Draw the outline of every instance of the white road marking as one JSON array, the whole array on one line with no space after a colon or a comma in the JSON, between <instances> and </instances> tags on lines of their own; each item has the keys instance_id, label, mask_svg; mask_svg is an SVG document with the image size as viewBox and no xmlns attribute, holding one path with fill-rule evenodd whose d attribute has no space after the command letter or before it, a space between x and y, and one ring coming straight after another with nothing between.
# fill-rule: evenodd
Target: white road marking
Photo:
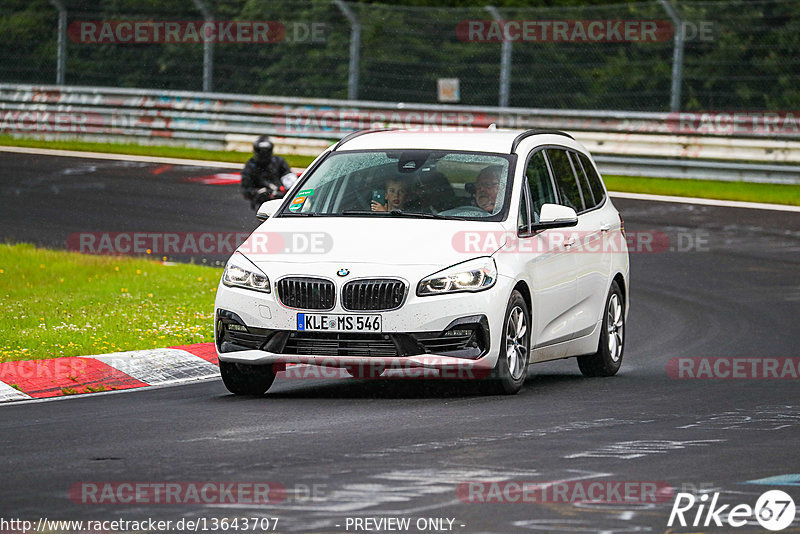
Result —
<instances>
[{"instance_id":1,"label":"white road marking","mask_svg":"<svg viewBox=\"0 0 800 534\"><path fill-rule=\"evenodd\" d=\"M0 152L4 152L28 154L95 159L167 164L193 166L209 167L232 168L241 169L244 164L240 163L188 159L137 155L129 155L106 153L91 152L22 147L10 147L0 146Z\"/></svg>"},{"instance_id":2,"label":"white road marking","mask_svg":"<svg viewBox=\"0 0 800 534\"><path fill-rule=\"evenodd\" d=\"M639 200L665 202L692 204L723 207L767 210L795 212L800 212L800 206L764 203L699 198L645 194L609 191L609 195L614 198L618 198Z\"/></svg>"},{"instance_id":3,"label":"white road marking","mask_svg":"<svg viewBox=\"0 0 800 534\"><path fill-rule=\"evenodd\" d=\"M713 429L726 430L733 430L774 431L792 427L800 426L800 410L794 406L760 406L753 410L739 409L706 416L698 419L693 423L677 427L681 429L697 428L703 430Z\"/></svg>"},{"instance_id":4,"label":"white road marking","mask_svg":"<svg viewBox=\"0 0 800 534\"><path fill-rule=\"evenodd\" d=\"M728 441L719 439L711 439L709 440L691 440L687 441L667 440L638 440L618 442L600 447L580 453L562 456L567 459L582 458L601 458L634 459L644 457L653 454L664 454L672 451L685 449L689 447L708 446L714 443Z\"/></svg>"},{"instance_id":5,"label":"white road marking","mask_svg":"<svg viewBox=\"0 0 800 534\"><path fill-rule=\"evenodd\" d=\"M40 155L94 159L125 161L193 166L209 167L232 168L241 169L244 164L240 163L189 159L140 155L130 155L106 153L37 148L23 147L12 147L0 146L0 152L5 152Z\"/></svg>"},{"instance_id":6,"label":"white road marking","mask_svg":"<svg viewBox=\"0 0 800 534\"><path fill-rule=\"evenodd\" d=\"M166 157L139 155L131 155L95 152L23 147L16 147L0 146L0 152L53 156L108 160L166 164L187 166L234 169L242 170L244 163ZM305 168L292 168L291 170L296 173L305 171Z\"/></svg>"},{"instance_id":7,"label":"white road marking","mask_svg":"<svg viewBox=\"0 0 800 534\"><path fill-rule=\"evenodd\" d=\"M520 430L492 436L462 436L451 441L438 441L406 444L377 450L357 452L346 455L355 458L369 458L387 456L398 454L404 455L415 454L428 454L433 451L454 448L462 448L472 446L478 446L499 441L509 441L540 438L564 432L590 430L600 428L607 428L625 425L640 425L655 422L655 419L642 420L638 419L630 419L603 418L590 421L578 421L566 423L549 427Z\"/></svg>"}]
</instances>

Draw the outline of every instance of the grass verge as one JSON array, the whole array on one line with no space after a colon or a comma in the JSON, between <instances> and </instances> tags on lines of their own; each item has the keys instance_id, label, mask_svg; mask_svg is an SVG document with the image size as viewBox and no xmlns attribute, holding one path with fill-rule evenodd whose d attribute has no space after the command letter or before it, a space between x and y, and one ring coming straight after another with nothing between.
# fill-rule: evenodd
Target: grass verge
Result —
<instances>
[{"instance_id":1,"label":"grass verge","mask_svg":"<svg viewBox=\"0 0 800 534\"><path fill-rule=\"evenodd\" d=\"M78 253L43 249L26 244L0 244L0 290L5 308L0 326L0 362L98 354L213 341L213 304L221 269L201 265L165 264L146 259L83 255Z\"/></svg>"},{"instance_id":2,"label":"grass verge","mask_svg":"<svg viewBox=\"0 0 800 534\"><path fill-rule=\"evenodd\" d=\"M244 164L252 154L244 152L220 151L169 146L156 146L115 143L101 143L67 140L51 141L29 138L19 138L9 135L0 135L0 146L13 146L62 150L82 151L134 155L139 155L231 162ZM290 167L307 167L313 160L314 156L283 155Z\"/></svg>"},{"instance_id":3,"label":"grass verge","mask_svg":"<svg viewBox=\"0 0 800 534\"><path fill-rule=\"evenodd\" d=\"M604 175L604 181L610 191L628 192L727 200L795 205L800 205L800 185L768 184L741 182L730 182L707 180L674 179L641 177L610 176Z\"/></svg>"}]
</instances>

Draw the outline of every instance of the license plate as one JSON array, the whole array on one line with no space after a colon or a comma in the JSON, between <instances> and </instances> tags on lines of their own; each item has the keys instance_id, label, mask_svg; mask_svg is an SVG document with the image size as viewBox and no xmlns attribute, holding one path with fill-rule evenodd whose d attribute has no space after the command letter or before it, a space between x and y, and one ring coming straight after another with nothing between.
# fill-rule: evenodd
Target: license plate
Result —
<instances>
[{"instance_id":1,"label":"license plate","mask_svg":"<svg viewBox=\"0 0 800 534\"><path fill-rule=\"evenodd\" d=\"M297 313L297 331L304 331L356 332L382 332L382 326L381 315L346 315Z\"/></svg>"}]
</instances>

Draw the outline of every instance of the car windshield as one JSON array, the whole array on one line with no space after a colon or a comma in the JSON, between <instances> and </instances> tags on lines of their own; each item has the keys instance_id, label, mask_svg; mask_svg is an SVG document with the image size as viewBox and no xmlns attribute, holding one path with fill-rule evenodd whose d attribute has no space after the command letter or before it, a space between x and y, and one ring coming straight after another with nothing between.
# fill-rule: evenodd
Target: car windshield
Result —
<instances>
[{"instance_id":1,"label":"car windshield","mask_svg":"<svg viewBox=\"0 0 800 534\"><path fill-rule=\"evenodd\" d=\"M334 152L303 177L303 181L280 214L288 216L318 215L329 216L373 216L501 220L506 210L509 172L512 167L512 156L500 154L448 151L414 150L380 150L371 151Z\"/></svg>"}]
</instances>

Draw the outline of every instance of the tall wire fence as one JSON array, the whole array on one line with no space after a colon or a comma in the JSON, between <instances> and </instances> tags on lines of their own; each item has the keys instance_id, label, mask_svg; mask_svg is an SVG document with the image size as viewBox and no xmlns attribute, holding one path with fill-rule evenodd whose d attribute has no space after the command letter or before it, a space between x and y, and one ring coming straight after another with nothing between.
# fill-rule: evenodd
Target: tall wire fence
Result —
<instances>
[{"instance_id":1,"label":"tall wire fence","mask_svg":"<svg viewBox=\"0 0 800 534\"><path fill-rule=\"evenodd\" d=\"M424 103L437 103L443 98L467 105L562 109L601 109L643 111L696 110L796 110L800 104L800 0L652 1L600 6L535 8L531 7L413 7L327 0L105 0L92 4L76 0L7 0L0 5L0 82L187 90L247 94Z\"/></svg>"}]
</instances>

